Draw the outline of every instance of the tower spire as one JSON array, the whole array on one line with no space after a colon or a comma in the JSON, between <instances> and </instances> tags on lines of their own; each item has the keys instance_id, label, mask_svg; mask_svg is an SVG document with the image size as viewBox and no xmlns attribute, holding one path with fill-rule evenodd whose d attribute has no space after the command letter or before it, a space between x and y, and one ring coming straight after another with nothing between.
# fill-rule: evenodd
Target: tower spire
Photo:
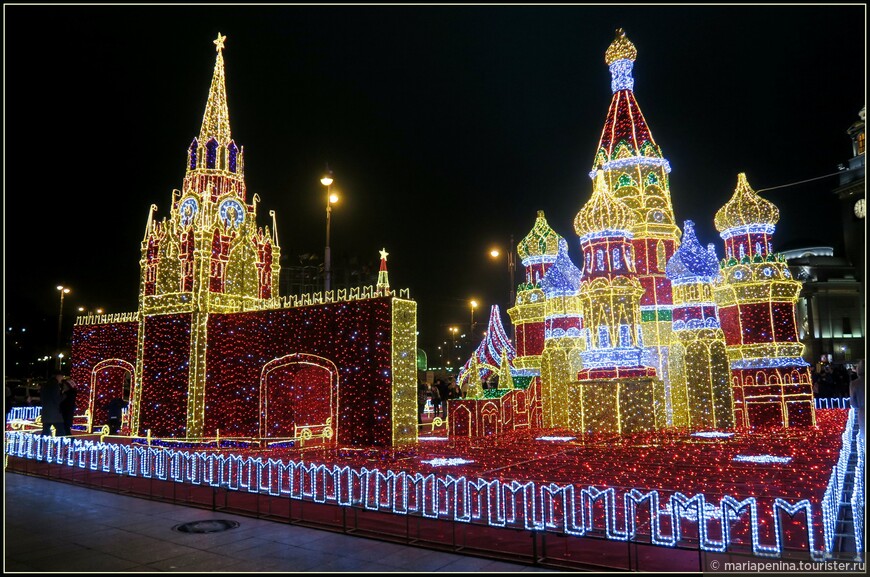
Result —
<instances>
[{"instance_id":1,"label":"tower spire","mask_svg":"<svg viewBox=\"0 0 870 577\"><path fill-rule=\"evenodd\" d=\"M205 143L213 136L219 144L226 145L231 141L231 137L225 80L224 63L222 53L226 37L218 33L217 39L213 41L216 47L217 55L206 107L198 139L200 143Z\"/></svg>"},{"instance_id":2,"label":"tower spire","mask_svg":"<svg viewBox=\"0 0 870 577\"><path fill-rule=\"evenodd\" d=\"M387 267L387 257L389 253L388 253L385 248L379 251L381 258L376 290L379 294L389 295L390 291Z\"/></svg>"}]
</instances>

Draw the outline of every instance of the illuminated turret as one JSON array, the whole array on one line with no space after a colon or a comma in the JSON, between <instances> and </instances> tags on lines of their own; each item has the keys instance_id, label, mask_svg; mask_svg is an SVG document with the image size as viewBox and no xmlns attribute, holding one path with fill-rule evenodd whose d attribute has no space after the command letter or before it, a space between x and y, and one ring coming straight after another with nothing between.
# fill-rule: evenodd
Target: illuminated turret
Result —
<instances>
[{"instance_id":1,"label":"illuminated turret","mask_svg":"<svg viewBox=\"0 0 870 577\"><path fill-rule=\"evenodd\" d=\"M545 344L541 364L541 387L544 413L543 420L545 426L560 427L571 426L568 412L570 383L581 368L582 333L583 325L580 308L580 300L577 295L581 280L581 273L568 256L568 242L560 238L558 256L552 267L548 270L541 283L545 296Z\"/></svg>"},{"instance_id":2,"label":"illuminated turret","mask_svg":"<svg viewBox=\"0 0 870 577\"><path fill-rule=\"evenodd\" d=\"M515 327L517 356L514 366L536 373L540 370L541 356L544 346L544 317L545 313L544 296L540 284L549 269L556 260L560 243L565 241L548 224L542 211L538 211L535 223L531 231L516 247L526 274L525 282L519 287L515 306L507 311Z\"/></svg>"},{"instance_id":3,"label":"illuminated turret","mask_svg":"<svg viewBox=\"0 0 870 577\"><path fill-rule=\"evenodd\" d=\"M605 60L611 72L612 98L589 177L594 178L596 169L603 169L608 187L613 196L621 200L634 212L635 220L630 229L637 280L644 291L640 303L644 348L644 364L656 367L659 376L667 383L667 356L670 339L672 298L670 283L665 275L665 266L679 244L679 231L675 223L669 187L670 165L657 145L635 98L632 71L638 51L622 29L618 29L615 38L606 51ZM666 401L669 407L669 393Z\"/></svg>"},{"instance_id":4,"label":"illuminated turret","mask_svg":"<svg viewBox=\"0 0 870 577\"><path fill-rule=\"evenodd\" d=\"M640 301L644 291L636 277L631 230L636 223L635 214L623 201L610 194L604 172L599 170L596 175L592 197L575 217L575 231L579 236L584 263L579 291L580 310L583 318L582 340L586 345L580 353L583 368L578 373L578 380L569 384L569 419L571 428L585 432L633 432L659 429L667 426L665 408L664 385L656 376L656 369L643 364Z\"/></svg>"},{"instance_id":5,"label":"illuminated turret","mask_svg":"<svg viewBox=\"0 0 870 577\"><path fill-rule=\"evenodd\" d=\"M669 357L669 372L672 397L674 426L694 430L733 427L734 421L730 373L724 335L721 329L711 285L720 277L718 260L712 243L705 249L696 238L693 221L687 220L684 224L682 243L667 264L667 276L672 281L674 302L673 317L673 329Z\"/></svg>"},{"instance_id":6,"label":"illuminated turret","mask_svg":"<svg viewBox=\"0 0 870 577\"><path fill-rule=\"evenodd\" d=\"M791 277L784 258L771 252L771 239L780 213L773 204L757 195L748 184L745 174L740 173L734 196L716 213L715 224L725 242L726 257L723 262L721 282L716 284L713 291L726 343L731 368L736 421L741 426L780 426L815 425L815 417L808 363L801 358L804 346L799 342L795 308L802 284Z\"/></svg>"}]
</instances>

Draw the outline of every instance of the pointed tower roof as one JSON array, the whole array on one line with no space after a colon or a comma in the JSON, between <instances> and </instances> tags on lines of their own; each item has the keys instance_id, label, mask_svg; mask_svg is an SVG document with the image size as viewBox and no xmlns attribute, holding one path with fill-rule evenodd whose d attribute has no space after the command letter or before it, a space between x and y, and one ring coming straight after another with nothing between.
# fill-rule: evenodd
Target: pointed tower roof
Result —
<instances>
[{"instance_id":1,"label":"pointed tower roof","mask_svg":"<svg viewBox=\"0 0 870 577\"><path fill-rule=\"evenodd\" d=\"M376 289L379 292L389 293L390 291L387 267L387 257L389 253L384 248L379 251L381 260Z\"/></svg>"},{"instance_id":2,"label":"pointed tower roof","mask_svg":"<svg viewBox=\"0 0 870 577\"><path fill-rule=\"evenodd\" d=\"M666 267L666 276L675 284L694 282L701 282L712 283L719 275L719 265L715 250L711 245L704 249L696 237L693 220L685 220L681 245L668 261Z\"/></svg>"},{"instance_id":3,"label":"pointed tower roof","mask_svg":"<svg viewBox=\"0 0 870 577\"><path fill-rule=\"evenodd\" d=\"M549 268L541 282L541 286L547 298L558 296L571 296L576 294L579 289L582 278L582 273L574 264L571 260L568 254L568 244L564 239L560 239L559 248L559 253L553 266Z\"/></svg>"},{"instance_id":4,"label":"pointed tower roof","mask_svg":"<svg viewBox=\"0 0 870 577\"><path fill-rule=\"evenodd\" d=\"M505 331L501 319L498 305L492 305L486 335L460 370L459 375L459 382L463 381L465 373L476 365L485 378L499 370L505 357L510 368L514 369L514 360L516 356L516 352Z\"/></svg>"},{"instance_id":5,"label":"pointed tower roof","mask_svg":"<svg viewBox=\"0 0 870 577\"><path fill-rule=\"evenodd\" d=\"M559 242L564 239L549 226L543 212L545 211L539 210L537 216L534 226L527 236L521 240L517 247L517 251L522 262L530 258L539 257L556 257L559 251Z\"/></svg>"},{"instance_id":6,"label":"pointed tower roof","mask_svg":"<svg viewBox=\"0 0 870 577\"><path fill-rule=\"evenodd\" d=\"M575 217L574 225L576 234L582 238L588 235L604 231L629 231L635 221L634 212L621 200L611 194L606 183L603 170L599 169L595 178L593 194L589 201L584 205Z\"/></svg>"},{"instance_id":7,"label":"pointed tower roof","mask_svg":"<svg viewBox=\"0 0 870 577\"><path fill-rule=\"evenodd\" d=\"M736 190L730 200L716 213L714 221L716 228L720 233L734 228L757 225L762 229L772 232L774 225L779 221L779 210L774 204L759 196L749 185L745 173L739 173Z\"/></svg>"},{"instance_id":8,"label":"pointed tower roof","mask_svg":"<svg viewBox=\"0 0 870 577\"><path fill-rule=\"evenodd\" d=\"M205 143L209 138L214 137L221 144L227 145L232 139L230 129L224 66L224 61L222 55L226 38L219 33L217 39L212 42L216 45L217 56L205 111L198 139L200 143Z\"/></svg>"},{"instance_id":9,"label":"pointed tower roof","mask_svg":"<svg viewBox=\"0 0 870 577\"><path fill-rule=\"evenodd\" d=\"M662 156L661 151L654 139L633 93L634 80L632 74L633 64L637 56L636 48L626 36L621 28L616 30L616 37L606 51L605 58L611 73L611 87L613 95L599 143L593 168L590 177L594 177L595 167L603 164L605 169L616 168L619 162L626 163L634 163L643 162L647 164L662 165L670 172L669 163ZM613 167L609 163L617 163Z\"/></svg>"}]
</instances>

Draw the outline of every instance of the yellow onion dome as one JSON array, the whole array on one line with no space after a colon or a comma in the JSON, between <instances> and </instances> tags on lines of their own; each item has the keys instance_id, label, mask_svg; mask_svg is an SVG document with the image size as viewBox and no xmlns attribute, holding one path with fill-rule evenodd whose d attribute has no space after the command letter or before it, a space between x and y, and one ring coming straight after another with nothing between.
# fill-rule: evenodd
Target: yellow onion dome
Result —
<instances>
[{"instance_id":1,"label":"yellow onion dome","mask_svg":"<svg viewBox=\"0 0 870 577\"><path fill-rule=\"evenodd\" d=\"M605 61L608 66L617 60L624 59L635 61L637 57L637 52L635 47L631 41L627 38L623 29L620 28L616 30L616 37L606 51L605 56Z\"/></svg>"},{"instance_id":2,"label":"yellow onion dome","mask_svg":"<svg viewBox=\"0 0 870 577\"><path fill-rule=\"evenodd\" d=\"M559 241L562 237L551 228L547 222L543 211L539 209L534 226L527 236L520 241L517 246L517 251L521 260L525 260L530 257L550 256L554 261L559 251Z\"/></svg>"},{"instance_id":3,"label":"yellow onion dome","mask_svg":"<svg viewBox=\"0 0 870 577\"><path fill-rule=\"evenodd\" d=\"M610 194L604 175L604 171L599 169L596 175L592 197L581 209L575 217L574 226L576 234L581 237L594 233L606 230L623 231L629 231L635 223L634 212L621 200Z\"/></svg>"},{"instance_id":4,"label":"yellow onion dome","mask_svg":"<svg viewBox=\"0 0 870 577\"><path fill-rule=\"evenodd\" d=\"M749 225L775 225L779 219L779 210L774 204L759 196L748 184L745 173L739 173L737 187L731 199L716 213L714 221L716 229L720 232Z\"/></svg>"}]
</instances>

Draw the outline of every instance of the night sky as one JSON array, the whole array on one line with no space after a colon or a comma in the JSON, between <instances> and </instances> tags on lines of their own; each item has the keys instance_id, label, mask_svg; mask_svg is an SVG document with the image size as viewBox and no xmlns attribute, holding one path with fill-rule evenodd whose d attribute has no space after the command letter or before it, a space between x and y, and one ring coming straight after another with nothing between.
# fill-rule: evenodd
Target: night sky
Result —
<instances>
[{"instance_id":1,"label":"night sky","mask_svg":"<svg viewBox=\"0 0 870 577\"><path fill-rule=\"evenodd\" d=\"M281 251L293 265L301 253L323 253L326 212L319 178L328 161L343 199L331 217L333 260L352 254L372 261L374 285L380 249L386 246L392 288L408 287L418 304L420 344L430 355L451 325L469 324L469 298L482 302L484 318L493 303L507 309L508 268L488 257L490 247L519 241L532 227L538 209L569 243L572 257L581 264L573 218L592 193L589 173L611 97L610 76L603 55L620 26L637 48L634 91L654 137L672 167L670 188L677 221L695 219L699 239L723 249L712 216L732 195L740 171L757 190L831 174L853 154L847 132L866 100L866 6L497 6L4 6L4 254L4 309L7 329L25 327L51 351L57 325L59 283L73 287L64 308L67 334L77 306L104 307L111 313L137 310L140 245L150 204L158 205L158 219L168 215L172 189L181 187L188 145L199 131L215 59L214 37L226 34L225 62L232 137L245 148L247 196L260 195L259 223L269 224L269 210L276 210ZM773 248L807 239L842 248L833 177L764 193L782 211Z\"/></svg>"}]
</instances>

